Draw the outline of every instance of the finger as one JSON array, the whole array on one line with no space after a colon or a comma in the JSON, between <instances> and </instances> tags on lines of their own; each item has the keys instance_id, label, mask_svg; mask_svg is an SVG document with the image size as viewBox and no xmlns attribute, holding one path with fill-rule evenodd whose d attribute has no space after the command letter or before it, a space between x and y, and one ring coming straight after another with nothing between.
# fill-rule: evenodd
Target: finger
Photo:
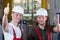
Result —
<instances>
[{"instance_id":1,"label":"finger","mask_svg":"<svg viewBox=\"0 0 60 40\"><path fill-rule=\"evenodd\" d=\"M54 20L55 24L58 24L58 21L56 16L54 16Z\"/></svg>"},{"instance_id":2,"label":"finger","mask_svg":"<svg viewBox=\"0 0 60 40\"><path fill-rule=\"evenodd\" d=\"M9 3L7 3L7 7L9 7Z\"/></svg>"}]
</instances>

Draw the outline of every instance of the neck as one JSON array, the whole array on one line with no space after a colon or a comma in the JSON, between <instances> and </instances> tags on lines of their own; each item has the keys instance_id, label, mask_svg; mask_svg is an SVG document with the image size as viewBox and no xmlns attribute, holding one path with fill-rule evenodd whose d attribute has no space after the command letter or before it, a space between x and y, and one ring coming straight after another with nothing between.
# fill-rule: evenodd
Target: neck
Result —
<instances>
[{"instance_id":1,"label":"neck","mask_svg":"<svg viewBox=\"0 0 60 40\"><path fill-rule=\"evenodd\" d=\"M13 19L11 22L13 25L18 26L18 23L13 21Z\"/></svg>"},{"instance_id":2,"label":"neck","mask_svg":"<svg viewBox=\"0 0 60 40\"><path fill-rule=\"evenodd\" d=\"M39 24L39 26L43 31L45 27L45 24Z\"/></svg>"},{"instance_id":3,"label":"neck","mask_svg":"<svg viewBox=\"0 0 60 40\"><path fill-rule=\"evenodd\" d=\"M46 25L44 24L38 24L44 27Z\"/></svg>"}]
</instances>

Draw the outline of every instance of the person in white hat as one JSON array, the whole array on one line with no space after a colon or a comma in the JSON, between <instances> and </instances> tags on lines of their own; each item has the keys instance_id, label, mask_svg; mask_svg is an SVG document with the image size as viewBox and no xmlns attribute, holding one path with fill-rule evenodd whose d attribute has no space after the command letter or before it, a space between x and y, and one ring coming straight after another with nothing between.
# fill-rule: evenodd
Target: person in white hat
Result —
<instances>
[{"instance_id":1,"label":"person in white hat","mask_svg":"<svg viewBox=\"0 0 60 40\"><path fill-rule=\"evenodd\" d=\"M18 22L19 24L20 19L21 20L24 13L24 9L20 6L15 6L13 7L11 17L12 15L12 19L10 23L8 23L8 16L10 7L9 9L9 4L8 2L7 7L4 8L4 14L2 22L3 29L4 31L3 32L5 39L10 40L23 40L22 37L22 32L20 28ZM7 37L8 37L8 38L7 39Z\"/></svg>"},{"instance_id":2,"label":"person in white hat","mask_svg":"<svg viewBox=\"0 0 60 40\"><path fill-rule=\"evenodd\" d=\"M38 9L36 13L35 21L36 20L37 24L32 30L29 36L28 36L28 40L51 40L51 30L53 32L54 31L54 32L58 32L60 30L58 29L59 27L58 23L56 22L57 21L56 18L54 18L56 24L56 27L53 27L51 25L49 25L46 23L48 18L48 13L47 10L43 8ZM52 28L51 27L52 27Z\"/></svg>"}]
</instances>

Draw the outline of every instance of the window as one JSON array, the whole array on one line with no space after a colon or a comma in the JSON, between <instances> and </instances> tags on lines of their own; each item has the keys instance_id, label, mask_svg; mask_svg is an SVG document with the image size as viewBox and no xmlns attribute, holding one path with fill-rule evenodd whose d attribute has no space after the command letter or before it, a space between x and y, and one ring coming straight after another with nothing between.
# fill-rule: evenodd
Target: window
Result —
<instances>
[{"instance_id":1,"label":"window","mask_svg":"<svg viewBox=\"0 0 60 40\"><path fill-rule=\"evenodd\" d=\"M33 19L34 15L35 17L36 11L36 10L40 8L41 6L41 0L23 0L21 1L20 1L19 5L21 5L24 9L24 13L23 17L24 15L23 19L29 19L27 20ZM19 2L17 1L15 1L15 2ZM19 3L17 3L17 4L18 4ZM14 2L14 1L13 1L13 2Z\"/></svg>"}]
</instances>

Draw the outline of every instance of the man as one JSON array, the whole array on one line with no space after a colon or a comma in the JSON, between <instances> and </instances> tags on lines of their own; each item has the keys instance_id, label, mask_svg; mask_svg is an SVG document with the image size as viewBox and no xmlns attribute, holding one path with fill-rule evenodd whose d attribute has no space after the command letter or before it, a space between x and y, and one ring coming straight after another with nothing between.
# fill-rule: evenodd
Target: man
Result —
<instances>
[{"instance_id":1,"label":"man","mask_svg":"<svg viewBox=\"0 0 60 40\"><path fill-rule=\"evenodd\" d=\"M18 24L20 20L21 20L24 13L24 11L22 7L20 6L15 6L13 7L11 17L12 15L12 19L10 23L8 23L8 17L9 9L9 5L8 3L6 8L5 6L4 13L2 24L4 37L8 40L11 40L9 39L14 40L23 40L22 37L22 31L19 26L21 25ZM11 34L10 35L10 36L7 35ZM6 35L8 36L5 36ZM7 38L8 37L10 38Z\"/></svg>"},{"instance_id":2,"label":"man","mask_svg":"<svg viewBox=\"0 0 60 40\"><path fill-rule=\"evenodd\" d=\"M55 16L54 20L56 24L56 27L54 27L50 25L49 25L46 23L48 18L48 14L46 9L42 8L38 9L40 10L37 10L36 16L36 20L38 25L33 28L29 36L28 35L28 40L51 40L51 31L54 32L52 31L58 32L58 28L59 26Z\"/></svg>"}]
</instances>

